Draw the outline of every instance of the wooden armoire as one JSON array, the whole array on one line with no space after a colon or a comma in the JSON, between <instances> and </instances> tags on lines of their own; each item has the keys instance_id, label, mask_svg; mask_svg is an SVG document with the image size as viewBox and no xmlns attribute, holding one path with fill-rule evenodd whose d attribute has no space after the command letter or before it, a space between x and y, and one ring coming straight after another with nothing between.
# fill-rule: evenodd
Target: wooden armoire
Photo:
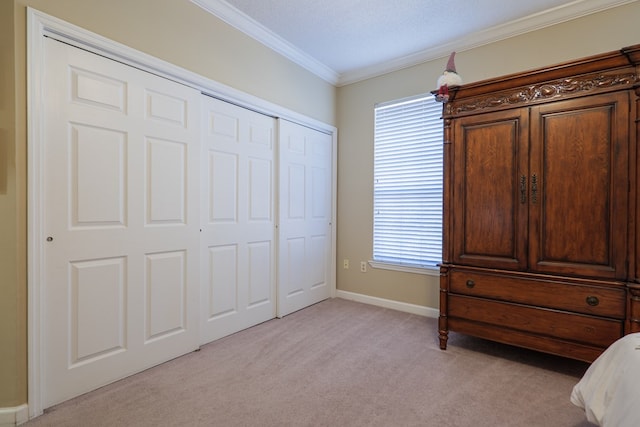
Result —
<instances>
[{"instance_id":1,"label":"wooden armoire","mask_svg":"<svg viewBox=\"0 0 640 427\"><path fill-rule=\"evenodd\" d=\"M640 131L640 44L616 51L575 61L452 88L449 101L443 105L444 141L444 180L443 261L441 265L439 333L441 349L446 349L449 330L585 361L592 361L608 346L626 333L640 331L640 262L636 261L640 250L640 208L637 143Z\"/></svg>"}]
</instances>

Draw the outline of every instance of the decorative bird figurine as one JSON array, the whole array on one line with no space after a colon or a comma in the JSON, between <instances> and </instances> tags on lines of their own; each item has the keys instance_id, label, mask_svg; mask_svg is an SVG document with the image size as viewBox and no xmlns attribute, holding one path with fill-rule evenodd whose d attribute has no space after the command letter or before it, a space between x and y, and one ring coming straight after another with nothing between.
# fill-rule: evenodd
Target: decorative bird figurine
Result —
<instances>
[{"instance_id":1,"label":"decorative bird figurine","mask_svg":"<svg viewBox=\"0 0 640 427\"><path fill-rule=\"evenodd\" d=\"M456 52L452 52L448 60L446 68L442 75L438 78L437 83L438 91L436 95L436 100L440 102L448 102L449 98L449 88L462 85L462 79L456 70L454 59Z\"/></svg>"}]
</instances>

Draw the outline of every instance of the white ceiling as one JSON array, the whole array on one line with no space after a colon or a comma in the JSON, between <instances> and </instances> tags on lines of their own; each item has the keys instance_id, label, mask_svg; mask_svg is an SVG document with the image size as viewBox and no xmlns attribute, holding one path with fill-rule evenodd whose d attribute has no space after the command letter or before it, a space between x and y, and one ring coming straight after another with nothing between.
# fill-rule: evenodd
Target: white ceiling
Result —
<instances>
[{"instance_id":1,"label":"white ceiling","mask_svg":"<svg viewBox=\"0 0 640 427\"><path fill-rule=\"evenodd\" d=\"M447 56L453 50L460 51L635 1L629 0L382 0L190 0L204 9L275 50L333 84L343 85L430 60Z\"/></svg>"}]
</instances>

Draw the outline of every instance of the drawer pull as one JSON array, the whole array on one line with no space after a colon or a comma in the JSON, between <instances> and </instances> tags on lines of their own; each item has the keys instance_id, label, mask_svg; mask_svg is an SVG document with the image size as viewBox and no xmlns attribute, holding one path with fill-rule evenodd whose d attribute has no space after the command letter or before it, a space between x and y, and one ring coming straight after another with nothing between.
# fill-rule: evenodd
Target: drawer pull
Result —
<instances>
[{"instance_id":1,"label":"drawer pull","mask_svg":"<svg viewBox=\"0 0 640 427\"><path fill-rule=\"evenodd\" d=\"M590 306L597 306L599 303L599 299L595 296L588 296L586 299L587 304Z\"/></svg>"},{"instance_id":2,"label":"drawer pull","mask_svg":"<svg viewBox=\"0 0 640 427\"><path fill-rule=\"evenodd\" d=\"M473 288L475 286L475 282L472 280L470 279L466 281L466 284L467 288Z\"/></svg>"}]
</instances>

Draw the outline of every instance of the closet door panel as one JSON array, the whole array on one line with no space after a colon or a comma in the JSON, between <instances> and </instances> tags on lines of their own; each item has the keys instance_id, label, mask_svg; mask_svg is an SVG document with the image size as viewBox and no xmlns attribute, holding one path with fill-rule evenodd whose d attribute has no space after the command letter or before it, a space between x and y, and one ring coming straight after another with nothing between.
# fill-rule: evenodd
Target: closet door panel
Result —
<instances>
[{"instance_id":1,"label":"closet door panel","mask_svg":"<svg viewBox=\"0 0 640 427\"><path fill-rule=\"evenodd\" d=\"M330 135L296 124L283 120L279 120L279 148L280 152L279 197L278 316L285 315L323 300L331 296L333 276L332 271L332 159L333 143Z\"/></svg>"},{"instance_id":2,"label":"closet door panel","mask_svg":"<svg viewBox=\"0 0 640 427\"><path fill-rule=\"evenodd\" d=\"M199 246L199 91L48 38L45 42L46 70L43 87L44 101L43 222L44 238L42 289L43 384L42 395L45 408L193 350L198 346Z\"/></svg>"},{"instance_id":3,"label":"closet door panel","mask_svg":"<svg viewBox=\"0 0 640 427\"><path fill-rule=\"evenodd\" d=\"M201 203L202 219L201 248L202 252L201 289L201 343L206 343L274 318L276 313L275 250L275 176L274 163L275 141L275 119L235 105L203 95L203 140L202 163L203 174Z\"/></svg>"}]
</instances>

